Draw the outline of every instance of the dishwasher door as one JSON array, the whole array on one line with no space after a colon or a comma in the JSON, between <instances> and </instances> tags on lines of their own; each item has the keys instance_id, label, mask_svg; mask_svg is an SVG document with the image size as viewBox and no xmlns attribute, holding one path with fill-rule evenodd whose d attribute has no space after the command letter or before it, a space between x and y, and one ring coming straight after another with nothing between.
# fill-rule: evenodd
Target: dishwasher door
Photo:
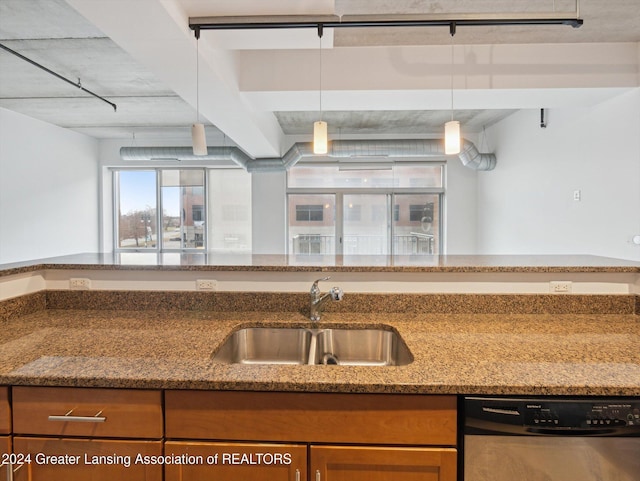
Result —
<instances>
[{"instance_id":1,"label":"dishwasher door","mask_svg":"<svg viewBox=\"0 0 640 481\"><path fill-rule=\"evenodd\" d=\"M465 435L464 481L640 481L640 438L604 437L591 438L585 437L538 437Z\"/></svg>"},{"instance_id":2,"label":"dishwasher door","mask_svg":"<svg viewBox=\"0 0 640 481\"><path fill-rule=\"evenodd\" d=\"M605 400L472 398L466 398L465 403L464 470L464 481L640 481L640 399L609 399Z\"/></svg>"}]
</instances>

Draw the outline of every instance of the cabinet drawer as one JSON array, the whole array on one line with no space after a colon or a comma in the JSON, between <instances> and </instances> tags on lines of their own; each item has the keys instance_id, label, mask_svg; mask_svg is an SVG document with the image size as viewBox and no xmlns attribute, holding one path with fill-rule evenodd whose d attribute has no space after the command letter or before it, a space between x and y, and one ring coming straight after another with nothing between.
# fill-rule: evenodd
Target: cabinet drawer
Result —
<instances>
[{"instance_id":1,"label":"cabinet drawer","mask_svg":"<svg viewBox=\"0 0 640 481\"><path fill-rule=\"evenodd\" d=\"M9 434L11 431L11 416L8 393L10 388L6 387L0 387L0 434Z\"/></svg>"},{"instance_id":2,"label":"cabinet drawer","mask_svg":"<svg viewBox=\"0 0 640 481\"><path fill-rule=\"evenodd\" d=\"M204 391L166 391L165 396L165 428L167 438L233 440L383 444L456 446L456 396L308 393L210 392Z\"/></svg>"},{"instance_id":3,"label":"cabinet drawer","mask_svg":"<svg viewBox=\"0 0 640 481\"><path fill-rule=\"evenodd\" d=\"M13 433L21 434L103 437L121 437L159 439L163 435L161 392L157 391L85 388L13 387Z\"/></svg>"},{"instance_id":4,"label":"cabinet drawer","mask_svg":"<svg viewBox=\"0 0 640 481\"><path fill-rule=\"evenodd\" d=\"M136 459L139 454L142 460L152 457L159 458L162 454L162 441L107 440L69 439L27 437L15 437L14 442L14 452L31 455L31 462L22 466L15 474L14 481L51 481L55 480L74 481L114 481L163 481L162 464L151 464L144 462L136 463Z\"/></svg>"}]
</instances>

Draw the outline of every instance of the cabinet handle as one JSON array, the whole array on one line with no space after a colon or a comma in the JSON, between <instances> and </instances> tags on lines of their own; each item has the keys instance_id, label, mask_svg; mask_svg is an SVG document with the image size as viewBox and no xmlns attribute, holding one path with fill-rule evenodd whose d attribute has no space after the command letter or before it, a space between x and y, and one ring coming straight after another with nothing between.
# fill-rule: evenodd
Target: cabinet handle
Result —
<instances>
[{"instance_id":1,"label":"cabinet handle","mask_svg":"<svg viewBox=\"0 0 640 481\"><path fill-rule=\"evenodd\" d=\"M49 415L48 418L49 421L75 422L100 423L106 421L106 416L101 416L102 410L97 413L93 416L76 416L72 415L73 409L62 415Z\"/></svg>"},{"instance_id":2,"label":"cabinet handle","mask_svg":"<svg viewBox=\"0 0 640 481\"><path fill-rule=\"evenodd\" d=\"M8 463L7 466L7 481L13 481L14 479L14 473L18 472L24 465L24 463L22 463L15 468L14 470L13 465L14 464Z\"/></svg>"},{"instance_id":3,"label":"cabinet handle","mask_svg":"<svg viewBox=\"0 0 640 481\"><path fill-rule=\"evenodd\" d=\"M320 470L316 470L316 481L321 481L321 475Z\"/></svg>"},{"instance_id":4,"label":"cabinet handle","mask_svg":"<svg viewBox=\"0 0 640 481\"><path fill-rule=\"evenodd\" d=\"M300 470L298 469L296 469L295 476L295 481L300 481Z\"/></svg>"}]
</instances>

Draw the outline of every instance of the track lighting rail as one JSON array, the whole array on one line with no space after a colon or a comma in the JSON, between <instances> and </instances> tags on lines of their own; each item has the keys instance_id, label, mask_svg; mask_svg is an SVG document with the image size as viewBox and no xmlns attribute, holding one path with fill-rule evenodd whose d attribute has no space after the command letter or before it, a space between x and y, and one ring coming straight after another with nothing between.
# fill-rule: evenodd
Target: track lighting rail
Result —
<instances>
[{"instance_id":1,"label":"track lighting rail","mask_svg":"<svg viewBox=\"0 0 640 481\"><path fill-rule=\"evenodd\" d=\"M577 8L574 18L565 12L550 12L519 14L440 14L423 16L407 15L347 15L341 16L331 15L309 16L290 15L278 16L230 16L208 17L190 17L188 26L199 35L200 30L276 29L317 28L321 25L327 28L384 27L410 27L465 26L508 26L531 25L565 25L577 28L583 24L583 20L579 18L579 12Z\"/></svg>"},{"instance_id":2,"label":"track lighting rail","mask_svg":"<svg viewBox=\"0 0 640 481\"><path fill-rule=\"evenodd\" d=\"M117 110L117 105L113 103L101 96L83 87L79 78L77 82L70 80L48 68L36 62L21 54L2 44L0 44L0 48L27 62L60 79L74 86L100 100L108 104L113 108L115 113Z\"/></svg>"}]
</instances>

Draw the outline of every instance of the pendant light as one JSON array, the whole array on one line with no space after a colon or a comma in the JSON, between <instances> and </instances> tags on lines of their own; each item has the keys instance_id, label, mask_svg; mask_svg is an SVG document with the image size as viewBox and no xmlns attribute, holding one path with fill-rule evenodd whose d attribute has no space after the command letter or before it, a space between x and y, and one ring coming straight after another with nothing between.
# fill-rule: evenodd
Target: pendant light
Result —
<instances>
[{"instance_id":1,"label":"pendant light","mask_svg":"<svg viewBox=\"0 0 640 481\"><path fill-rule=\"evenodd\" d=\"M460 122L453 119L454 97L453 86L454 52L454 46L453 39L456 29L455 21L450 24L450 33L452 38L451 45L451 80L450 84L451 90L451 120L445 123L445 155L455 155L460 153L461 147L461 143Z\"/></svg>"},{"instance_id":2,"label":"pendant light","mask_svg":"<svg viewBox=\"0 0 640 481\"><path fill-rule=\"evenodd\" d=\"M319 121L314 122L313 141L313 154L326 154L328 151L328 142L327 123L322 120L322 46L323 24L318 24L319 50L319 69L320 73L319 78Z\"/></svg>"},{"instance_id":3,"label":"pendant light","mask_svg":"<svg viewBox=\"0 0 640 481\"><path fill-rule=\"evenodd\" d=\"M199 52L198 45L199 47L200 29L195 29L196 45L196 123L193 124L191 129L193 154L199 156L204 156L208 154L204 125L200 123L199 112Z\"/></svg>"}]
</instances>

